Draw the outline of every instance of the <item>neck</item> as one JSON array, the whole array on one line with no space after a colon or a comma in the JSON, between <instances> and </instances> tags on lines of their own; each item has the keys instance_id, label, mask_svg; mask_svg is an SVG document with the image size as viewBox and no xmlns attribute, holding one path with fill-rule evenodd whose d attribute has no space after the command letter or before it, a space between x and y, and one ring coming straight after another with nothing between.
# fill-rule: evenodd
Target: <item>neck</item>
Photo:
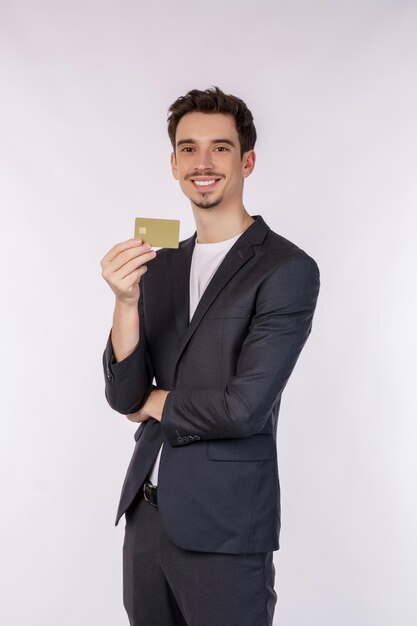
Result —
<instances>
[{"instance_id":1,"label":"neck","mask_svg":"<svg viewBox=\"0 0 417 626\"><path fill-rule=\"evenodd\" d=\"M208 209L204 209L198 208L198 210L193 209L196 224L197 238L197 243L215 243L233 238L244 231L255 221L242 205L241 210L228 212L219 210L215 207Z\"/></svg>"}]
</instances>

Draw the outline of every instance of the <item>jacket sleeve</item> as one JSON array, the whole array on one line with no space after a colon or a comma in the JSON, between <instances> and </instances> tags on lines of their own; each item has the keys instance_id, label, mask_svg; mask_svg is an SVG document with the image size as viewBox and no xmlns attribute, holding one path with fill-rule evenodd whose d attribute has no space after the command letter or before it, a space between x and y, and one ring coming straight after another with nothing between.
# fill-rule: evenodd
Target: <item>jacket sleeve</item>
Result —
<instances>
[{"instance_id":1,"label":"jacket sleeve","mask_svg":"<svg viewBox=\"0 0 417 626\"><path fill-rule=\"evenodd\" d=\"M235 373L223 389L172 390L166 398L161 417L161 426L170 444L174 446L198 440L243 437L257 433L263 428L275 403L283 391L312 328L312 322L320 287L320 273L316 262L304 252L290 258L268 275L258 290L255 313L240 352Z\"/></svg>"},{"instance_id":2,"label":"jacket sleeve","mask_svg":"<svg viewBox=\"0 0 417 626\"><path fill-rule=\"evenodd\" d=\"M120 413L126 415L137 411L144 403L151 392L155 387L152 383L154 376L152 363L147 349L146 330L144 320L142 297L140 297L138 305L140 324L140 340L132 353L117 363L116 361L111 340L111 329L103 355L103 365L105 381L105 396L111 408Z\"/></svg>"}]
</instances>

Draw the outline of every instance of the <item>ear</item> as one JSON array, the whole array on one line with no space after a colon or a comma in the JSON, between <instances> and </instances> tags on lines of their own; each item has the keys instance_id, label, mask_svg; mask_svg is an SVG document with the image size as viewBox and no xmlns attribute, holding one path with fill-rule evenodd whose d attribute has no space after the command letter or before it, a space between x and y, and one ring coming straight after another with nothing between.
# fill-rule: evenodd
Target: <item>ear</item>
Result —
<instances>
[{"instance_id":1,"label":"ear","mask_svg":"<svg viewBox=\"0 0 417 626\"><path fill-rule=\"evenodd\" d=\"M256 160L256 155L253 149L245 152L242 158L242 174L243 178L248 177L252 172L254 168Z\"/></svg>"},{"instance_id":2,"label":"ear","mask_svg":"<svg viewBox=\"0 0 417 626\"><path fill-rule=\"evenodd\" d=\"M178 180L178 171L176 159L174 152L172 152L170 156L170 160L172 172L175 179Z\"/></svg>"}]
</instances>

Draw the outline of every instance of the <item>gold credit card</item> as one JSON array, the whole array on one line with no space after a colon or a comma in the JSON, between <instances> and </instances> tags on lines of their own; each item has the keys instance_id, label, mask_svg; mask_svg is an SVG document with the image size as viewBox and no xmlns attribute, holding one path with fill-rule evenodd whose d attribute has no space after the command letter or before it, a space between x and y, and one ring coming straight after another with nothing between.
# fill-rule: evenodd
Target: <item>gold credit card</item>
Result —
<instances>
[{"instance_id":1,"label":"gold credit card","mask_svg":"<svg viewBox=\"0 0 417 626\"><path fill-rule=\"evenodd\" d=\"M179 248L179 233L180 221L171 219L159 219L153 218L137 217L135 220L135 226L134 237L138 238L154 247L173 248Z\"/></svg>"}]
</instances>

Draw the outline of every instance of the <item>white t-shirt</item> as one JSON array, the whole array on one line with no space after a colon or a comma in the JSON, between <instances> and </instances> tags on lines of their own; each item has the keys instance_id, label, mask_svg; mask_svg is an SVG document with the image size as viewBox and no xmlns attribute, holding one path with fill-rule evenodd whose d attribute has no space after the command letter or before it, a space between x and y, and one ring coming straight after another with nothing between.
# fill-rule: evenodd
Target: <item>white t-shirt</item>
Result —
<instances>
[{"instance_id":1,"label":"white t-shirt","mask_svg":"<svg viewBox=\"0 0 417 626\"><path fill-rule=\"evenodd\" d=\"M229 250L241 235L241 233L234 237L226 240L214 243L198 243L196 239L192 258L190 271L189 300L190 304L189 311L189 320L191 320L199 301L207 286L213 276ZM157 485L157 479L161 454L163 445L162 444L148 479L153 485Z\"/></svg>"}]
</instances>

